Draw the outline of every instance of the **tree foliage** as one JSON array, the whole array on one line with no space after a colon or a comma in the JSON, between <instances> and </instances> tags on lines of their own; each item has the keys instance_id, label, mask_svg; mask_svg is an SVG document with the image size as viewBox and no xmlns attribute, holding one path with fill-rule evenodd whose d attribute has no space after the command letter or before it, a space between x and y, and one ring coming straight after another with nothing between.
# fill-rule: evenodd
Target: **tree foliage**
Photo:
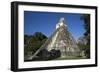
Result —
<instances>
[{"instance_id":1,"label":"tree foliage","mask_svg":"<svg viewBox=\"0 0 100 73\"><path fill-rule=\"evenodd\" d=\"M90 44L90 15L88 14L84 14L80 17L82 18L80 19L84 21L84 25L85 31L84 35L86 38L88 42L86 43L89 44Z\"/></svg>"},{"instance_id":2,"label":"tree foliage","mask_svg":"<svg viewBox=\"0 0 100 73\"><path fill-rule=\"evenodd\" d=\"M87 40L87 43L85 44L80 44L79 42L78 46L79 44L81 49L82 48L85 52L86 57L89 58L90 58L90 15L88 14L84 14L80 17L81 21L82 19L84 23L83 27L84 25L85 32L83 36L85 37L83 38Z\"/></svg>"},{"instance_id":3,"label":"tree foliage","mask_svg":"<svg viewBox=\"0 0 100 73\"><path fill-rule=\"evenodd\" d=\"M29 55L31 55L35 53L47 39L47 37L43 34L40 32L35 32L34 34L30 36L31 35L24 35L24 56L27 57Z\"/></svg>"}]
</instances>

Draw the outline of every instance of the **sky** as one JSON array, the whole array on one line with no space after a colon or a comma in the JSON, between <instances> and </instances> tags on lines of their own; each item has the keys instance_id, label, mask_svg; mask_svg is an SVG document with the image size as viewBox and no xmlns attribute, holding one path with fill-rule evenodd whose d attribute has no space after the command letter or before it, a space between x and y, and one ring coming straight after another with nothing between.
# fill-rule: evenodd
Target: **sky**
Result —
<instances>
[{"instance_id":1,"label":"sky","mask_svg":"<svg viewBox=\"0 0 100 73\"><path fill-rule=\"evenodd\" d=\"M54 12L40 12L28 11L24 11L24 34L31 35L32 35L36 32L41 32L48 37L50 37L51 33L53 33L55 31L56 27L56 25L59 21L61 17L64 17L65 21L66 26L67 24L68 30L77 41L78 39L78 38L82 36L84 34L85 30L83 24L84 26L84 22L80 19L80 16L83 14L71 13L60 13L56 12L58 13Z\"/></svg>"}]
</instances>

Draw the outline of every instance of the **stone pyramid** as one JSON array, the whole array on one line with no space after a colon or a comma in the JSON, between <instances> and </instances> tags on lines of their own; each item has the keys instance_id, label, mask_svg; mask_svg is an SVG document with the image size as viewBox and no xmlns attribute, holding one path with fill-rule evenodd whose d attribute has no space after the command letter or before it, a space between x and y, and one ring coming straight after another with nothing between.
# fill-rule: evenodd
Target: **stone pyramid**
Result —
<instances>
[{"instance_id":1,"label":"stone pyramid","mask_svg":"<svg viewBox=\"0 0 100 73\"><path fill-rule=\"evenodd\" d=\"M52 54L52 56L57 55L57 52L59 52L58 55L59 53L59 57L63 57L74 56L79 56L80 54L80 50L77 45L77 43L71 34L68 30L68 28L66 24L65 23L64 18L61 18L57 25L56 24L56 29L51 35L45 43L37 50L35 54L32 54L34 55L29 58L31 59L35 58L38 54L39 53L41 52L41 56L43 57L47 57L46 58L51 56Z\"/></svg>"}]
</instances>

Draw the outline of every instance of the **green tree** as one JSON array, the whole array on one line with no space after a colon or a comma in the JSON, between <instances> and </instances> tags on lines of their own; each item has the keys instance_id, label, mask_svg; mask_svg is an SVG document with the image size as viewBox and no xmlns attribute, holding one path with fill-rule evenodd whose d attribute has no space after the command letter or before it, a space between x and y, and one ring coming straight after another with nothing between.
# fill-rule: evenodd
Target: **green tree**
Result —
<instances>
[{"instance_id":1,"label":"green tree","mask_svg":"<svg viewBox=\"0 0 100 73\"><path fill-rule=\"evenodd\" d=\"M87 40L87 44L90 44L90 15L88 14L84 14L80 17L82 18L80 19L84 21L84 25L85 31L84 36L85 36Z\"/></svg>"},{"instance_id":2,"label":"green tree","mask_svg":"<svg viewBox=\"0 0 100 73\"><path fill-rule=\"evenodd\" d=\"M83 46L87 49L85 49L85 53L88 59L89 57L90 59L90 15L88 14L84 14L81 16L81 20L85 21L84 22L84 27L85 31L84 36L87 41L87 43Z\"/></svg>"},{"instance_id":3,"label":"green tree","mask_svg":"<svg viewBox=\"0 0 100 73\"><path fill-rule=\"evenodd\" d=\"M44 43L47 39L47 37L43 34L40 32L35 32L33 35L29 36L28 35L26 36L25 34L24 39L24 56L27 57L29 55L31 55L35 53L42 45L43 43L44 45Z\"/></svg>"}]
</instances>

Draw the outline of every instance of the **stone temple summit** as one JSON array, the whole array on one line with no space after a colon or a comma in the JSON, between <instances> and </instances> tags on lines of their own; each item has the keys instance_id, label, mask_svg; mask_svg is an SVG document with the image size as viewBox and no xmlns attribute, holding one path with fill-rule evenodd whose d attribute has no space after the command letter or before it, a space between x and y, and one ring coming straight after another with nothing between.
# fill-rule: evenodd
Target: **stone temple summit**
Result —
<instances>
[{"instance_id":1,"label":"stone temple summit","mask_svg":"<svg viewBox=\"0 0 100 73\"><path fill-rule=\"evenodd\" d=\"M36 60L34 59L45 60L52 60L58 58L67 58L67 59L71 57L75 57L80 56L80 50L75 39L74 38L68 30L68 27L66 23L65 25L65 21L64 18L61 18L57 24L56 25L55 31L51 34L51 35L41 47L30 57L29 56L30 61L31 59Z\"/></svg>"}]
</instances>

